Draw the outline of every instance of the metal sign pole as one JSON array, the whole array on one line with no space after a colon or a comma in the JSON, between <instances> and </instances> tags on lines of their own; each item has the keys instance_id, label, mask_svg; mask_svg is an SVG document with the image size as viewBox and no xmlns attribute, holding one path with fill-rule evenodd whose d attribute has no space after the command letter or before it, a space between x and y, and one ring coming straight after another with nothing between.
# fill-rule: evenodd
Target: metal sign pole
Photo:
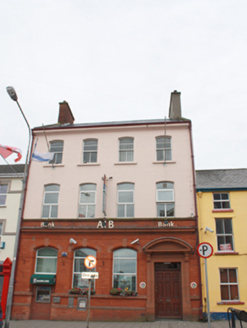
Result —
<instances>
[{"instance_id":1,"label":"metal sign pole","mask_svg":"<svg viewBox=\"0 0 247 328\"><path fill-rule=\"evenodd\" d=\"M87 304L88 302L87 315L87 328L89 328L89 323L90 309L90 305L91 289L91 279L89 279L89 285L88 296L88 300Z\"/></svg>"},{"instance_id":2,"label":"metal sign pole","mask_svg":"<svg viewBox=\"0 0 247 328\"><path fill-rule=\"evenodd\" d=\"M207 302L207 306L208 322L208 328L211 328L210 321L210 315L209 300L208 282L207 267L207 258L205 258L205 272L206 284L206 288Z\"/></svg>"}]
</instances>

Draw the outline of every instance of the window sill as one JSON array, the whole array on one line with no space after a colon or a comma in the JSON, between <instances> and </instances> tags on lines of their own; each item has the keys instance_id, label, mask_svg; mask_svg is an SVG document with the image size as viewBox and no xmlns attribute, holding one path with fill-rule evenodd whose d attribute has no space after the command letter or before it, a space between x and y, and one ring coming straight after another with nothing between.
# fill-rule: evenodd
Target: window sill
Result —
<instances>
[{"instance_id":1,"label":"window sill","mask_svg":"<svg viewBox=\"0 0 247 328\"><path fill-rule=\"evenodd\" d=\"M216 209L212 210L213 213L222 212L233 212L233 209Z\"/></svg>"},{"instance_id":2,"label":"window sill","mask_svg":"<svg viewBox=\"0 0 247 328\"><path fill-rule=\"evenodd\" d=\"M154 161L153 164L164 164L162 165L169 164L174 164L177 162L175 161L165 161L167 162L161 161Z\"/></svg>"},{"instance_id":3,"label":"window sill","mask_svg":"<svg viewBox=\"0 0 247 328\"><path fill-rule=\"evenodd\" d=\"M114 163L114 165L137 165L137 162L116 162L118 163Z\"/></svg>"},{"instance_id":4,"label":"window sill","mask_svg":"<svg viewBox=\"0 0 247 328\"><path fill-rule=\"evenodd\" d=\"M93 163L89 162L91 163L87 162L89 163L81 163L76 165L79 166L100 166L100 163Z\"/></svg>"},{"instance_id":5,"label":"window sill","mask_svg":"<svg viewBox=\"0 0 247 328\"><path fill-rule=\"evenodd\" d=\"M237 252L232 251L228 251L222 252L224 251L220 252L215 252L214 255L239 255L239 253Z\"/></svg>"},{"instance_id":6,"label":"window sill","mask_svg":"<svg viewBox=\"0 0 247 328\"><path fill-rule=\"evenodd\" d=\"M4 205L0 205L0 208L6 208L8 206Z\"/></svg>"},{"instance_id":7,"label":"window sill","mask_svg":"<svg viewBox=\"0 0 247 328\"><path fill-rule=\"evenodd\" d=\"M217 305L244 305L245 303L246 302L234 301L223 301L221 302L217 302Z\"/></svg>"},{"instance_id":8,"label":"window sill","mask_svg":"<svg viewBox=\"0 0 247 328\"><path fill-rule=\"evenodd\" d=\"M64 164L47 164L42 167L48 168L48 167L52 168L57 167L64 167Z\"/></svg>"}]
</instances>

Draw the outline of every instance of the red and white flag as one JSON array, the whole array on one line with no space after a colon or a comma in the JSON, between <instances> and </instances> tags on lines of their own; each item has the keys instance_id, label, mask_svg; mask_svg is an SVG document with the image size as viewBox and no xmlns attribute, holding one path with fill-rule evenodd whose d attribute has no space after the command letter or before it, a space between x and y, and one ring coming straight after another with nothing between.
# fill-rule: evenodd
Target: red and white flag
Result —
<instances>
[{"instance_id":1,"label":"red and white flag","mask_svg":"<svg viewBox=\"0 0 247 328\"><path fill-rule=\"evenodd\" d=\"M18 148L8 146L4 145L1 145L0 143L0 155L5 159L12 154L15 153L17 154L17 159L16 157L15 162L18 162L22 157L22 151Z\"/></svg>"}]
</instances>

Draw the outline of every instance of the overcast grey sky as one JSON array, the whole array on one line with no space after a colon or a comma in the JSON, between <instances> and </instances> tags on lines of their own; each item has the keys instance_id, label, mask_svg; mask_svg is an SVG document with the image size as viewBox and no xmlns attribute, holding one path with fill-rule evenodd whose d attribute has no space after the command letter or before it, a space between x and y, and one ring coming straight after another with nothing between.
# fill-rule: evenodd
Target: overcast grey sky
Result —
<instances>
[{"instance_id":1,"label":"overcast grey sky","mask_svg":"<svg viewBox=\"0 0 247 328\"><path fill-rule=\"evenodd\" d=\"M192 120L195 161L196 169L225 168L238 168L247 167L247 157L246 153L247 133L246 125L247 117L247 69L246 65L247 53L247 0L241 0L62 0L0 0L0 144L14 146L22 149L24 162L28 138L28 131L17 105L11 100L6 92L6 86L11 85L16 89L20 103L31 127L57 122L59 102L65 100L69 103L75 118L75 123L107 121L163 118L168 115L170 93L174 90L181 91L182 115ZM7 160L12 164L15 156L11 155ZM5 164L1 158L0 163Z\"/></svg>"}]
</instances>

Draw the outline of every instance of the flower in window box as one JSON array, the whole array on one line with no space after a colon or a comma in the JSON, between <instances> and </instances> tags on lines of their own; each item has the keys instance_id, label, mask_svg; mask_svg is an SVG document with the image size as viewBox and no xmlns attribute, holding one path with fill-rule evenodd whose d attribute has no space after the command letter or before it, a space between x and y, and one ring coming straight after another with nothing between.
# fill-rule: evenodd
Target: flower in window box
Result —
<instances>
[{"instance_id":1,"label":"flower in window box","mask_svg":"<svg viewBox=\"0 0 247 328\"><path fill-rule=\"evenodd\" d=\"M113 295L119 295L124 291L120 288L113 288L110 290L110 294Z\"/></svg>"},{"instance_id":2,"label":"flower in window box","mask_svg":"<svg viewBox=\"0 0 247 328\"><path fill-rule=\"evenodd\" d=\"M69 290L69 294L82 294L82 289L78 287L73 287L73 288Z\"/></svg>"},{"instance_id":3,"label":"flower in window box","mask_svg":"<svg viewBox=\"0 0 247 328\"><path fill-rule=\"evenodd\" d=\"M83 288L82 291L83 296L84 295L88 295L89 288ZM94 295L96 292L91 286L91 295Z\"/></svg>"}]
</instances>

